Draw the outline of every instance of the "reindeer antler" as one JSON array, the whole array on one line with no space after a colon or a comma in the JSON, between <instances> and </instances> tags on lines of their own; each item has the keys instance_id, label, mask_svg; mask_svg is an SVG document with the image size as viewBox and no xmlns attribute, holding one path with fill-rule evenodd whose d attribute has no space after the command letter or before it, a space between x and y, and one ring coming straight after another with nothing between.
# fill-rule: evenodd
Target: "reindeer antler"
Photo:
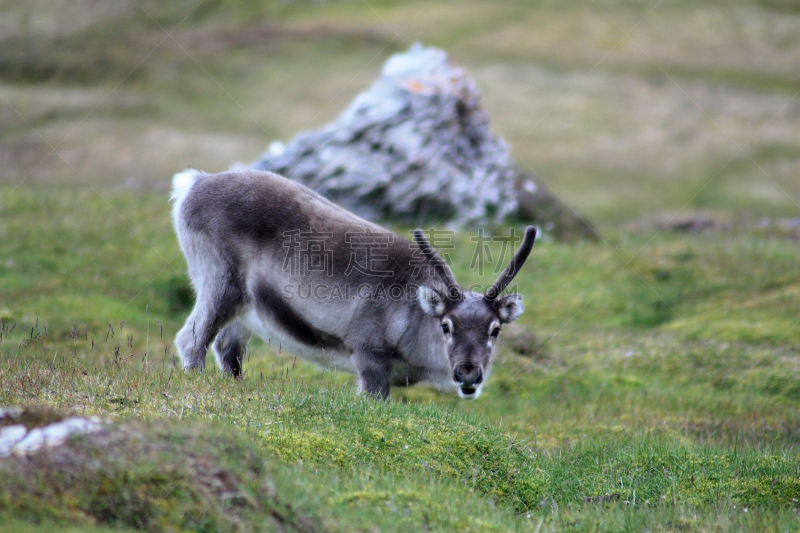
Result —
<instances>
[{"instance_id":1,"label":"reindeer antler","mask_svg":"<svg viewBox=\"0 0 800 533\"><path fill-rule=\"evenodd\" d=\"M433 266L439 276L445 284L447 288L446 298L456 300L461 298L461 289L448 265L439 255L426 238L423 231L418 228L414 230L414 238L416 243Z\"/></svg>"},{"instance_id":2,"label":"reindeer antler","mask_svg":"<svg viewBox=\"0 0 800 533\"><path fill-rule=\"evenodd\" d=\"M488 300L495 300L514 278L525 262L532 249L537 233L536 227L528 226L525 231L523 240L517 252L512 260L501 275L497 279L492 286L487 289L484 297Z\"/></svg>"}]
</instances>

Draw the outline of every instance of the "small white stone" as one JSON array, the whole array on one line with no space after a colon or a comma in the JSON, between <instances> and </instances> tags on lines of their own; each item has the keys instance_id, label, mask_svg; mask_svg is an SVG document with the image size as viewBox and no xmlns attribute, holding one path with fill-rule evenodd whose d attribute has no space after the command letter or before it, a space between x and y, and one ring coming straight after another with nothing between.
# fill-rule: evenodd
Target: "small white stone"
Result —
<instances>
[{"instance_id":1,"label":"small white stone","mask_svg":"<svg viewBox=\"0 0 800 533\"><path fill-rule=\"evenodd\" d=\"M88 419L84 418L72 417L50 425L32 430L19 442L14 446L12 451L15 453L26 453L34 451L46 446L50 447L55 446L60 444L70 436L74 434L82 434L91 433L100 429L101 425L97 420Z\"/></svg>"},{"instance_id":2,"label":"small white stone","mask_svg":"<svg viewBox=\"0 0 800 533\"><path fill-rule=\"evenodd\" d=\"M16 444L24 438L27 433L27 428L23 425L13 425L4 427L0 431L0 456L4 456L9 455Z\"/></svg>"}]
</instances>

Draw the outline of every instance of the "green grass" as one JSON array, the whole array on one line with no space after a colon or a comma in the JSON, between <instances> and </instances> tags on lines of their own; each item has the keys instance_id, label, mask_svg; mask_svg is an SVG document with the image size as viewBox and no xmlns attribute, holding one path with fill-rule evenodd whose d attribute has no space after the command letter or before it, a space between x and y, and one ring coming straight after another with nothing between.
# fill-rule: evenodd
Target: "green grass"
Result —
<instances>
[{"instance_id":1,"label":"green grass","mask_svg":"<svg viewBox=\"0 0 800 533\"><path fill-rule=\"evenodd\" d=\"M669 520L688 521L690 530L704 530L710 524L724 523L756 530L774 522L784 529L794 522L799 494L797 455L764 435L762 441L717 445L711 439L688 436L661 424L598 428L562 445L533 446L494 425L487 419L433 404L382 402L356 396L350 385L316 375L310 383L289 366L274 375L251 375L236 383L213 371L189 376L169 365L110 363L104 366L87 365L74 356L45 361L36 358L35 343L4 361L2 403L32 404L119 420L120 427L99 439L78 439L65 451L36 454L27 462L6 462L0 513L30 520L56 520L59 524L104 522L158 531L173 527L232 530L231 519L256 528L265 507L291 504L295 514L327 524L332 530L350 530L378 523L382 531L427 526L434 530L524 530L541 521L556 529L628 523L650 526ZM194 494L214 484L198 481L198 462L225 481L227 473L242 484L227 490L251 495L241 509L218 509L214 494ZM375 509L375 505L406 512L402 523ZM106 488L101 491L80 491L83 483ZM571 401L580 401L579 387L572 383ZM52 479L64 479L71 489L52 485ZM612 393L604 401L618 405L618 398ZM72 458L65 464L57 459L62 452ZM554 398L547 406L553 410L560 403ZM468 516L456 511L469 508ZM569 405L560 414L568 417Z\"/></svg>"},{"instance_id":2,"label":"green grass","mask_svg":"<svg viewBox=\"0 0 800 533\"><path fill-rule=\"evenodd\" d=\"M594 1L564 2L263 2L117 2L112 9L73 10L68 2L51 2L46 13L30 3L7 2L0 32L0 402L101 417L112 422L108 433L23 459L0 459L0 524L12 531L228 530L343 531L796 531L800 525L800 368L800 247L797 230L786 219L798 218L799 11L792 1L684 2ZM255 158L269 143L330 122L376 77L386 57L417 40L444 48L477 82L494 131L506 138L517 161L600 228L601 241L564 244L541 239L515 283L528 308L519 323L506 327L491 377L479 401L465 402L423 386L394 391L388 404L356 396L352 376L322 372L261 341L251 343L242 381L227 380L215 370L187 376L175 366L173 338L194 301L172 228L166 196L171 174L187 166L213 171ZM454 235L453 268L462 285L491 283L496 265L471 271L474 230ZM696 234L664 230L664 223L685 216L710 218L713 228Z\"/></svg>"},{"instance_id":3,"label":"green grass","mask_svg":"<svg viewBox=\"0 0 800 533\"><path fill-rule=\"evenodd\" d=\"M693 235L654 232L606 233L606 242L572 244L538 243L524 272L515 281L528 306L520 324L505 328L504 342L486 391L476 403L440 395L425 386L395 391L389 404L356 396L351 377L323 373L261 342L254 342L245 364L245 379L234 382L214 371L186 376L175 365L171 341L191 305L191 294L173 235L165 195L136 193L113 197L61 190L45 191L23 188L3 191L3 231L16 237L0 244L5 263L1 275L5 299L0 347L0 404L37 405L120 420L165 421L179 435L192 420L210 424L204 431L241 434L265 464L286 474L302 501L318 502L308 515L334 529L360 528L381 518L374 506L405 509L406 521L389 527L476 530L522 530L540 525L554 530L633 529L672 523L691 531L786 528L796 523L800 385L795 369L800 332L794 321L799 309L800 246L784 237L753 230L729 230ZM456 234L452 256L456 275L464 285L492 281L495 265L487 263L484 274L468 269L474 246L468 234ZM8 503L5 513L20 519L103 524L68 513L60 499L46 515ZM173 522L155 521L146 528L160 531ZM69 243L97 243L73 253ZM452 511L462 508L476 509L468 517ZM63 223L46 222L55 211Z\"/></svg>"}]
</instances>

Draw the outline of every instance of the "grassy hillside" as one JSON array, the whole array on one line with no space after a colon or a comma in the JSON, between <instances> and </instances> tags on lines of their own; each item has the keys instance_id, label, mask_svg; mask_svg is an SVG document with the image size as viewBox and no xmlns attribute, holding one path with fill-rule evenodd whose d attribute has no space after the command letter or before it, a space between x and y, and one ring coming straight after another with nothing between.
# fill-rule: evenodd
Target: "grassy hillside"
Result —
<instances>
[{"instance_id":1,"label":"grassy hillside","mask_svg":"<svg viewBox=\"0 0 800 533\"><path fill-rule=\"evenodd\" d=\"M789 0L717 2L282 2L0 2L0 405L18 404L105 417L115 423L102 437L73 440L62 451L0 461L0 522L20 531L194 530L379 531L795 531L800 507L800 229L800 6ZM330 121L376 77L385 58L417 41L443 47L477 80L495 131L507 139L516 159L598 226L601 241L570 244L540 241L515 283L527 302L520 323L505 328L493 373L480 400L466 403L423 386L393 391L389 404L356 396L351 376L324 373L261 341L252 342L241 381L228 381L215 370L187 377L176 367L172 339L194 302L172 229L166 195L171 174L189 165L212 171L255 158L268 144ZM470 231L456 233L452 267L463 285L493 281L495 264L470 270L475 248Z\"/></svg>"},{"instance_id":2,"label":"grassy hillside","mask_svg":"<svg viewBox=\"0 0 800 533\"><path fill-rule=\"evenodd\" d=\"M58 191L5 192L5 225L17 239L3 243L3 256L15 259L3 269L4 294L10 294L0 335L0 404L40 405L124 421L167 419L180 434L183 420L209 421L211 432L233 427L246 434L266 465L288 473L304 501L324 502L308 512L334 529L370 528L376 503L405 510L407 520L381 529L429 526L441 530L523 530L540 524L552 530L576 530L576 524L634 529L672 522L689 530L790 528L796 523L800 382L795 374L800 331L793 321L798 314L797 281L800 277L800 246L780 233L724 231L700 235L628 233L601 243L537 245L531 265L516 282L529 303L520 325L508 329L486 393L475 403L442 396L423 386L396 392L388 405L355 396L351 377L324 373L258 341L247 355L245 379L234 383L215 371L187 376L174 366L172 338L191 302L172 235L163 196L148 194L129 195L126 202L108 203L85 193ZM32 513L11 498L3 508L9 517L95 523L52 502L52 514ZM471 258L469 236L464 234L453 256L457 275L466 285L485 278L467 268ZM43 221L57 208L97 219L65 233ZM63 242L92 242L128 243L121 249L89 248L62 261L52 259ZM154 276L137 282L142 263ZM453 510L467 507L479 515L453 515ZM168 527L154 518L150 530Z\"/></svg>"}]
</instances>

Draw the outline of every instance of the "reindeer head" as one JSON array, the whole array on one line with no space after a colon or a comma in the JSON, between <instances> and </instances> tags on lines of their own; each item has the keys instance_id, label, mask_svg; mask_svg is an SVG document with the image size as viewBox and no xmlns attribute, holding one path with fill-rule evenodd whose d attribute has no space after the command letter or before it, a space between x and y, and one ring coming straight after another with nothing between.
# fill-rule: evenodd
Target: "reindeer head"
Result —
<instances>
[{"instance_id":1,"label":"reindeer head","mask_svg":"<svg viewBox=\"0 0 800 533\"><path fill-rule=\"evenodd\" d=\"M523 295L515 294L499 297L516 275L530 253L537 233L533 226L528 226L521 245L513 259L493 285L482 294L464 290L459 286L446 262L436 253L419 228L413 233L416 242L430 262L446 287L444 292L428 286L420 287L418 295L419 304L425 313L440 320L445 350L452 369L452 377L461 398L473 399L478 397L490 366L502 324L513 322L524 312Z\"/></svg>"}]
</instances>

